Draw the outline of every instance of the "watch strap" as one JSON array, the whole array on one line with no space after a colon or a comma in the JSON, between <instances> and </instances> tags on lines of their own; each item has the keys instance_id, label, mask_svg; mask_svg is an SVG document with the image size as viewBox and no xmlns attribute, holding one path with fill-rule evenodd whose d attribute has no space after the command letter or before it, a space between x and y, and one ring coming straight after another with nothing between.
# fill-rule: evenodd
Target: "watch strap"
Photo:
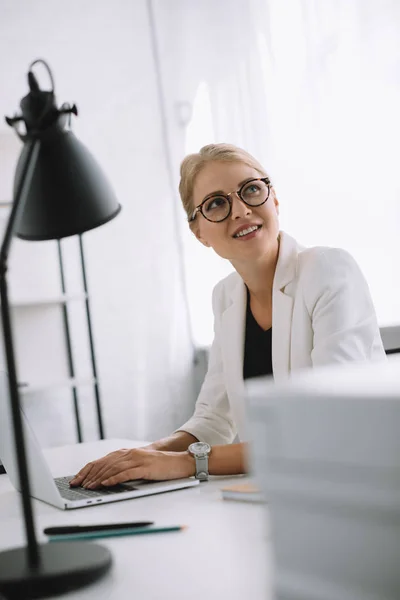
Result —
<instances>
[{"instance_id":1,"label":"watch strap","mask_svg":"<svg viewBox=\"0 0 400 600\"><path fill-rule=\"evenodd\" d=\"M196 478L200 480L201 481L207 481L209 477L208 460L208 454L200 456L193 455L195 456L196 468Z\"/></svg>"}]
</instances>

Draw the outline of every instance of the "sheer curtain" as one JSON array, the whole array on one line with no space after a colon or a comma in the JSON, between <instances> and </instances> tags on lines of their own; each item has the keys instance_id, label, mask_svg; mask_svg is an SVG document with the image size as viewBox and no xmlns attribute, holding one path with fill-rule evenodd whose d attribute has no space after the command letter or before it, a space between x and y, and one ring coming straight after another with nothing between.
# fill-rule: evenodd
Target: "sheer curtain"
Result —
<instances>
[{"instance_id":1,"label":"sheer curtain","mask_svg":"<svg viewBox=\"0 0 400 600\"><path fill-rule=\"evenodd\" d=\"M400 121L399 115L400 85L400 5L396 2L380 3L368 0L314 2L295 0L283 3L271 0L267 3L269 27L267 32L257 23L257 38L263 61L265 88L269 89L268 122L270 127L268 165L281 201L282 226L306 244L319 244L341 246L349 250L358 261L368 280L381 325L400 322L400 282L395 271L400 254L398 240L400 221L398 168ZM253 3L254 15L261 2Z\"/></svg>"},{"instance_id":2,"label":"sheer curtain","mask_svg":"<svg viewBox=\"0 0 400 600\"><path fill-rule=\"evenodd\" d=\"M235 143L255 154L265 166L275 186L281 207L281 226L305 245L332 245L346 248L358 261L368 281L381 326L400 322L400 282L396 269L400 254L400 185L398 177L400 126L399 110L400 104L400 4L394 0L379 3L375 0L266 0L222 0L197 2L172 0L165 9L160 1L156 3L160 37L163 43L163 74L171 153L177 185L179 163L185 154L213 141ZM212 336L211 289L218 279L231 270L230 266L204 248L189 234L182 214L181 232L195 339L199 345L211 343Z\"/></svg>"}]
</instances>

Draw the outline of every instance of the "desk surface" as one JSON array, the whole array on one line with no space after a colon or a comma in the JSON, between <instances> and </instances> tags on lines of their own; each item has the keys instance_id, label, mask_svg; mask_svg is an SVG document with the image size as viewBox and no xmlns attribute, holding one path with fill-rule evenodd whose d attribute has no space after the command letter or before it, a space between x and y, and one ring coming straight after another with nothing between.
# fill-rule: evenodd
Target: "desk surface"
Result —
<instances>
[{"instance_id":1,"label":"desk surface","mask_svg":"<svg viewBox=\"0 0 400 600\"><path fill-rule=\"evenodd\" d=\"M101 539L96 542L111 548L114 564L109 574L97 583L74 593L66 594L61 598L85 600L116 600L135 597L144 600L156 600L166 598L177 600L226 600L242 600L246 598L267 600L272 597L271 586L271 561L265 509L262 505L222 500L219 488L235 478L212 478L196 487L162 494L68 511L63 511L33 499L38 538L40 542L47 541L41 530L46 526L69 524L82 524L136 520L151 520L160 525L183 524L189 526L186 531L141 536ZM54 476L74 474L87 462L119 448L141 445L130 440L105 440L97 442L47 449L45 454ZM11 485L6 475L0 475L0 550L25 545L20 496Z\"/></svg>"}]
</instances>

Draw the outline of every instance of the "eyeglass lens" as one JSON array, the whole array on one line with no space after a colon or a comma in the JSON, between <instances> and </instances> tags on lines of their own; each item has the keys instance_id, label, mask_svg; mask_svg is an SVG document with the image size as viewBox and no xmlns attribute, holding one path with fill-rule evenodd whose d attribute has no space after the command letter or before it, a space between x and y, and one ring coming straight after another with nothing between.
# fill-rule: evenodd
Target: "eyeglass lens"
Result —
<instances>
[{"instance_id":1,"label":"eyeglass lens","mask_svg":"<svg viewBox=\"0 0 400 600\"><path fill-rule=\"evenodd\" d=\"M204 216L211 221L217 222L225 219L229 215L230 209L230 203L228 197L221 195L211 196L203 205L202 209ZM269 187L264 181L258 180L248 182L241 190L240 197L248 206L258 206L262 204L267 200L269 193Z\"/></svg>"}]
</instances>

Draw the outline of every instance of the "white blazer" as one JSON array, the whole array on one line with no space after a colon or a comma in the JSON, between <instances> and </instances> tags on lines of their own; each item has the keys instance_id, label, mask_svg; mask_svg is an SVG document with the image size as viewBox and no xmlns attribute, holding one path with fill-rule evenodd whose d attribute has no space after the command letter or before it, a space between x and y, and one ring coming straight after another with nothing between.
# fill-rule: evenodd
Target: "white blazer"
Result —
<instances>
[{"instance_id":1,"label":"white blazer","mask_svg":"<svg viewBox=\"0 0 400 600\"><path fill-rule=\"evenodd\" d=\"M386 360L375 313L368 286L357 264L348 252L338 248L320 247L304 248L286 233L281 232L279 254L273 284L272 309L272 360L274 381L279 382L289 378L291 373L305 368L352 361ZM223 444L232 442L237 433L241 441L245 440L245 405L243 369L246 304L246 288L240 276L234 272L218 283L213 291L214 339L210 352L208 370L197 401L194 416L179 429L190 433L200 440L212 444Z\"/></svg>"}]
</instances>

